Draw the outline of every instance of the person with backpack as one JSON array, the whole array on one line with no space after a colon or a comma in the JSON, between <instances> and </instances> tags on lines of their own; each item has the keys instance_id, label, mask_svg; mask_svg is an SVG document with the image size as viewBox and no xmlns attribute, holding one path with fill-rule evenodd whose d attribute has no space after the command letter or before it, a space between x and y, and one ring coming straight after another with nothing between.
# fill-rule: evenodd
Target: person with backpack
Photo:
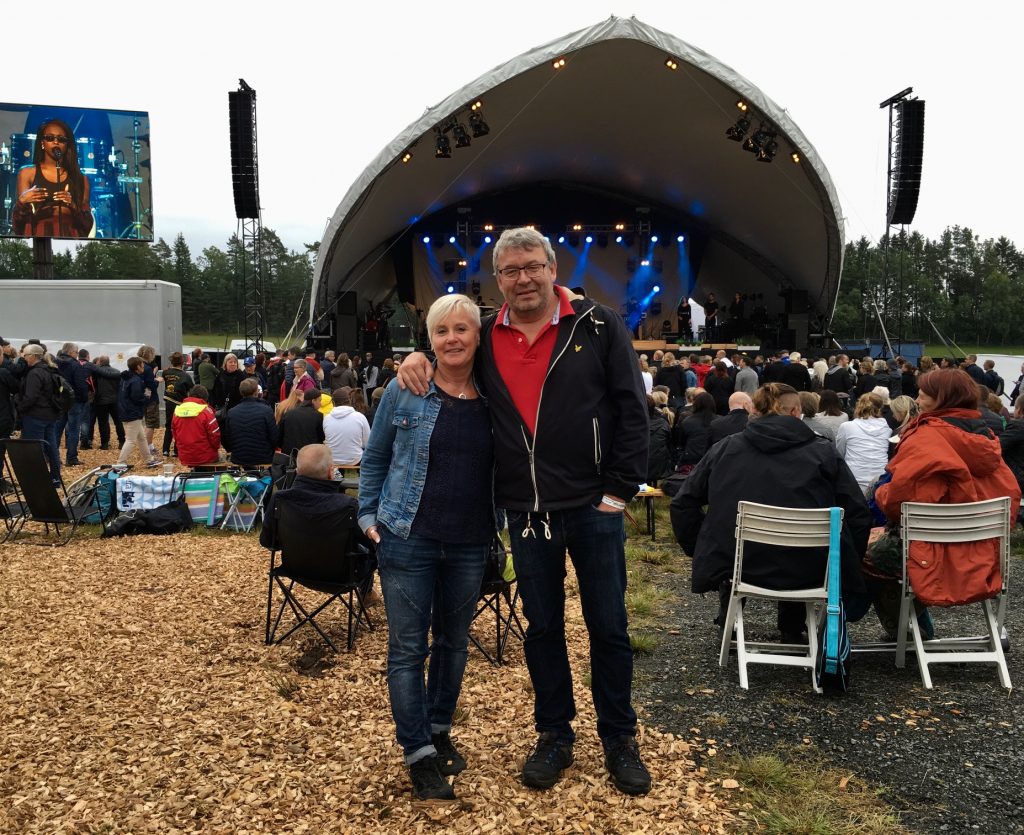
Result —
<instances>
[{"instance_id":1,"label":"person with backpack","mask_svg":"<svg viewBox=\"0 0 1024 835\"><path fill-rule=\"evenodd\" d=\"M70 409L60 415L57 422L58 441L62 434L65 440L66 455L65 464L69 466L76 466L80 464L78 457L82 417L89 398L88 372L78 360L79 348L75 343L65 342L58 353L56 359L59 372L71 387L74 397Z\"/></svg>"},{"instance_id":2,"label":"person with backpack","mask_svg":"<svg viewBox=\"0 0 1024 835\"><path fill-rule=\"evenodd\" d=\"M162 445L162 453L164 457L169 457L173 438L173 419L176 409L185 399L193 386L193 381L188 372L184 370L184 355L179 352L173 352L170 357L171 366L164 370L163 377L165 388L164 396L165 414L164 434Z\"/></svg>"},{"instance_id":3,"label":"person with backpack","mask_svg":"<svg viewBox=\"0 0 1024 835\"><path fill-rule=\"evenodd\" d=\"M45 451L49 464L51 479L56 486L61 484L61 470L57 430L57 422L62 412L61 407L57 400L58 380L63 381L56 369L47 362L44 349L39 344L27 344L21 353L28 370L22 380L21 393L14 400L22 421L22 439L45 440Z\"/></svg>"}]
</instances>

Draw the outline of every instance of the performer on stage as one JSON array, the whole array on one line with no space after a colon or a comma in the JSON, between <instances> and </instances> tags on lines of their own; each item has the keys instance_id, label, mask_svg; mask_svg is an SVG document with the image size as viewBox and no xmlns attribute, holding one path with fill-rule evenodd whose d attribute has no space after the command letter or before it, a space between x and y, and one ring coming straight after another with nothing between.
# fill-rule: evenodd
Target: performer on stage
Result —
<instances>
[{"instance_id":1,"label":"performer on stage","mask_svg":"<svg viewBox=\"0 0 1024 835\"><path fill-rule=\"evenodd\" d=\"M745 300L742 294L737 290L729 310L731 318L730 328L731 332L731 339L735 341L746 328L745 311Z\"/></svg>"},{"instance_id":2,"label":"performer on stage","mask_svg":"<svg viewBox=\"0 0 1024 835\"><path fill-rule=\"evenodd\" d=\"M692 340L693 335L692 330L692 312L689 298L684 294L681 298L677 309L678 331L679 338L688 341Z\"/></svg>"},{"instance_id":3,"label":"performer on stage","mask_svg":"<svg viewBox=\"0 0 1024 835\"><path fill-rule=\"evenodd\" d=\"M708 293L705 301L703 305L703 309L705 316L705 338L711 342L717 341L718 327L717 317L718 317L719 306L716 300L714 293Z\"/></svg>"},{"instance_id":4,"label":"performer on stage","mask_svg":"<svg viewBox=\"0 0 1024 835\"><path fill-rule=\"evenodd\" d=\"M36 137L33 165L25 166L18 171L16 190L18 197L12 219L13 232L17 235L36 237L87 237L92 229L93 219L89 204L89 182L80 170L74 136L67 124L57 119L51 119L42 125Z\"/></svg>"}]
</instances>

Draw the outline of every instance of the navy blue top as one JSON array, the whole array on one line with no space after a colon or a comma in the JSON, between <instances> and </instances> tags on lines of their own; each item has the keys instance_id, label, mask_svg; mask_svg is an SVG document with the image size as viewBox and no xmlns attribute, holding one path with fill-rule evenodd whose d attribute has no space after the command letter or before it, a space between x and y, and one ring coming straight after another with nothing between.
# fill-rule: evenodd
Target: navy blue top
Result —
<instances>
[{"instance_id":1,"label":"navy blue top","mask_svg":"<svg viewBox=\"0 0 1024 835\"><path fill-rule=\"evenodd\" d=\"M488 543L494 534L492 487L493 445L490 420L486 402L481 398L462 400L449 395L438 388L440 408L429 442L429 461L422 496L411 530L414 535L455 544Z\"/></svg>"}]
</instances>

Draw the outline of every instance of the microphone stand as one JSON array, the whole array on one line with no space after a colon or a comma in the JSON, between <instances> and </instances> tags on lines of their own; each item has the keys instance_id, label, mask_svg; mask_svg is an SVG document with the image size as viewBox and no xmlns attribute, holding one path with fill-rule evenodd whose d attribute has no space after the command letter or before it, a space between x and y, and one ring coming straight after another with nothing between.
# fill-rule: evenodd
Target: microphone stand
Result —
<instances>
[{"instance_id":1,"label":"microphone stand","mask_svg":"<svg viewBox=\"0 0 1024 835\"><path fill-rule=\"evenodd\" d=\"M61 163L63 154L59 149L55 149L53 154L56 162L57 184L59 190L61 179ZM58 221L57 227L58 237L63 237L63 215L60 202L55 201L56 205L56 210Z\"/></svg>"}]
</instances>

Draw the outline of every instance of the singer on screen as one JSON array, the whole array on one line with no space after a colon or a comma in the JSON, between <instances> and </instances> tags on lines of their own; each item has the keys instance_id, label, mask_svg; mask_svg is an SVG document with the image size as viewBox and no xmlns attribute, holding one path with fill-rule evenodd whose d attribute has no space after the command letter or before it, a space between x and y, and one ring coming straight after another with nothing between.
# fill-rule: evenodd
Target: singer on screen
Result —
<instances>
[{"instance_id":1,"label":"singer on screen","mask_svg":"<svg viewBox=\"0 0 1024 835\"><path fill-rule=\"evenodd\" d=\"M89 204L89 182L80 171L74 135L68 125L57 118L44 123L37 133L33 159L35 164L22 167L17 174L17 190L18 198L12 218L14 233L21 236L76 238L87 237L92 229L93 219Z\"/></svg>"}]
</instances>

